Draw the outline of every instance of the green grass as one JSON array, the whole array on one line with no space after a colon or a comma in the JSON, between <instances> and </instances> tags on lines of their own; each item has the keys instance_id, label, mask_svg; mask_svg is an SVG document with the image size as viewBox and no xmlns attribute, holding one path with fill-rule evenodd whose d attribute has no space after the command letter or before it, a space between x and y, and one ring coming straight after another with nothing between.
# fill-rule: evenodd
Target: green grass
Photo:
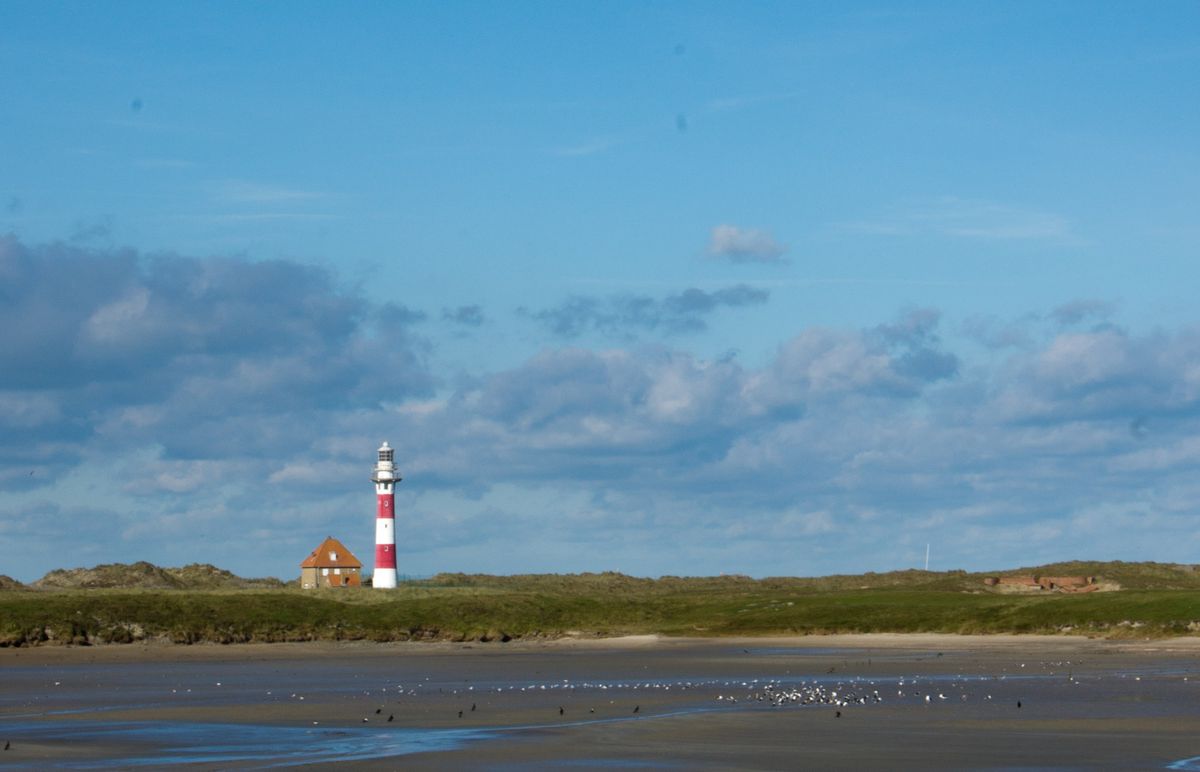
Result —
<instances>
[{"instance_id":1,"label":"green grass","mask_svg":"<svg viewBox=\"0 0 1200 772\"><path fill-rule=\"evenodd\" d=\"M0 591L0 646L48 643L126 642L145 639L218 643L326 640L498 640L578 633L603 636L644 633L699 636L892 632L1089 634L1101 636L1164 636L1192 634L1200 625L1200 589L1145 589L1085 594L1004 595L980 592L980 577L960 573L907 572L849 577L753 580L743 577L637 579L617 574L556 575L512 577L444 575L389 591L363 589L304 591L295 589L195 590L118 590Z\"/></svg>"}]
</instances>

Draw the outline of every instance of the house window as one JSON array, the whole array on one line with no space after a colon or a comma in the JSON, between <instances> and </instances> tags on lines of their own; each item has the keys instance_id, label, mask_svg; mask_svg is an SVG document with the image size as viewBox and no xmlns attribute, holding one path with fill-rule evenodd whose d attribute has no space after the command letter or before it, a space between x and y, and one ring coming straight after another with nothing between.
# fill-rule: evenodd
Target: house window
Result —
<instances>
[{"instance_id":1,"label":"house window","mask_svg":"<svg viewBox=\"0 0 1200 772\"><path fill-rule=\"evenodd\" d=\"M327 568L322 568L322 575L324 576L328 576L329 574L329 569Z\"/></svg>"},{"instance_id":2,"label":"house window","mask_svg":"<svg viewBox=\"0 0 1200 772\"><path fill-rule=\"evenodd\" d=\"M340 568L334 568L334 570L333 570L335 575L340 575Z\"/></svg>"},{"instance_id":3,"label":"house window","mask_svg":"<svg viewBox=\"0 0 1200 772\"><path fill-rule=\"evenodd\" d=\"M331 562L332 561L337 561L338 557L336 552L330 552L329 554Z\"/></svg>"}]
</instances>

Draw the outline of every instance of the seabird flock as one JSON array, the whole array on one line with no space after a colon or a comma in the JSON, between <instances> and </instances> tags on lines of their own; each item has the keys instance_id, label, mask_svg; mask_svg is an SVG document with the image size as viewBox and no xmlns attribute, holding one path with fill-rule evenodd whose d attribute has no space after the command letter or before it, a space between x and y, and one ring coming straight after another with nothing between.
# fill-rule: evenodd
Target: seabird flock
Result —
<instances>
[{"instance_id":1,"label":"seabird flock","mask_svg":"<svg viewBox=\"0 0 1200 772\"><path fill-rule=\"evenodd\" d=\"M883 703L887 693L889 701L928 706L952 699L958 703L974 699L992 701L992 695L979 685L1005 681L1008 674L957 676L946 675L869 677L865 676L831 676L838 668L828 668L823 676L740 679L573 681L569 679L506 685L453 687L432 683L430 675L413 684L360 691L360 695L389 698L403 706L406 697L463 697L474 701L446 707L460 720L479 709L478 699L491 695L558 694L576 699L606 697L607 706L598 700L588 707L588 715L597 716L597 707L605 717L642 716L640 700L631 699L621 707L620 696L692 691L698 700L682 710L722 710L754 706L775 708L824 706L834 708L836 717L841 717L841 709ZM385 713L386 702L360 719L365 725L377 717L380 722L395 723L396 713ZM1040 662L1052 678L1059 668L1067 669L1066 682L1079 686L1068 662ZM573 720L571 704L554 700L548 708L563 719ZM304 695L284 693L272 699L305 700ZM673 705L669 712L678 712L681 706ZM181 687L172 694L193 690ZM1021 700L1014 700L1018 709L1024 706ZM500 707L489 702L483 708ZM1018 672L1027 666L1021 662Z\"/></svg>"},{"instance_id":2,"label":"seabird flock","mask_svg":"<svg viewBox=\"0 0 1200 772\"><path fill-rule=\"evenodd\" d=\"M774 678L741 680L721 679L664 681L572 681L568 678L553 682L517 684L489 687L437 688L438 697L469 697L476 700L482 695L528 695L559 692L575 698L591 696L613 697L606 702L619 714L630 715L627 702L623 711L617 706L618 696L660 692L709 691L714 704L709 708L697 706L700 710L755 706L778 708L820 706L835 708L835 716L841 718L841 709L884 703L884 692L895 688L895 702L930 705L945 701L966 702L971 699L992 701L992 695L977 686L1006 680L1006 675L952 676L909 676L878 678L857 677L797 679ZM434 694L420 687L415 688L399 685L392 692L393 697L420 697ZM570 721L571 712L564 703L552 702L550 709ZM450 709L461 720L469 709L455 706ZM641 715L641 704L635 704L631 715ZM476 712L479 703L471 701L469 712ZM1078 686L1079 680L1069 674L1067 681ZM596 715L596 706L589 706L588 715ZM383 708L377 708L374 715L380 715ZM1019 699L1015 707L1023 707Z\"/></svg>"}]
</instances>

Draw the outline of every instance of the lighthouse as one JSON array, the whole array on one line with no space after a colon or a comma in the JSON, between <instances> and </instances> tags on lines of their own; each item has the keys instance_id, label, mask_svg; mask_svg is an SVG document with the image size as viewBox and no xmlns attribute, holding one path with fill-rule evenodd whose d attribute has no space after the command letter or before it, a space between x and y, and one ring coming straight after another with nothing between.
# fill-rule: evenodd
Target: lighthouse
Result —
<instances>
[{"instance_id":1,"label":"lighthouse","mask_svg":"<svg viewBox=\"0 0 1200 772\"><path fill-rule=\"evenodd\" d=\"M394 487L401 479L395 468L393 450L385 440L378 450L378 457L372 477L375 486L377 502L375 567L372 580L373 588L395 588L397 583L395 546Z\"/></svg>"}]
</instances>

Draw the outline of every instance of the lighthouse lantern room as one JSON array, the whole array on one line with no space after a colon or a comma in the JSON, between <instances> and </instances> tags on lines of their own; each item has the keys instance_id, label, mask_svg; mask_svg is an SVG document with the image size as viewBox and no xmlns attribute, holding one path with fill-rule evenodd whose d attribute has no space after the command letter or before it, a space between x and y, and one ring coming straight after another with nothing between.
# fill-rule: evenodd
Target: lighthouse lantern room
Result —
<instances>
[{"instance_id":1,"label":"lighthouse lantern room","mask_svg":"<svg viewBox=\"0 0 1200 772\"><path fill-rule=\"evenodd\" d=\"M375 484L377 504L375 569L371 580L374 588L395 588L397 583L395 541L394 486L401 478L394 465L394 451L385 440L378 450L378 457L372 478Z\"/></svg>"}]
</instances>

